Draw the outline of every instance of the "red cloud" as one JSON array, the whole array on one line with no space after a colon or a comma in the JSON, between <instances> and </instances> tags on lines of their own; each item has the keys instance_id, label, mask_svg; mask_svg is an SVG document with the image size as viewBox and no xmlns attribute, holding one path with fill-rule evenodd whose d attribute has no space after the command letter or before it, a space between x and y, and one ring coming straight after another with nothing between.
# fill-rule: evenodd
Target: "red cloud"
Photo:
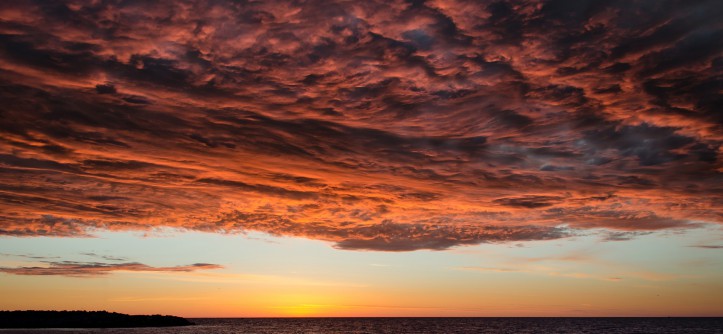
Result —
<instances>
[{"instance_id":1,"label":"red cloud","mask_svg":"<svg viewBox=\"0 0 723 334\"><path fill-rule=\"evenodd\" d=\"M580 229L601 228L618 231L646 231L692 227L722 222L720 84L722 66L718 12L710 2L662 6L645 1L620 7L610 2L569 6L548 2L501 1L482 5L462 0L418 3L256 2L194 1L121 4L86 2L39 4L20 1L0 5L0 101L4 106L0 116L0 234L14 236L91 236L97 230L148 230L161 227L229 233L251 230L331 241L341 248L388 250L440 249L474 243L562 238Z\"/></svg>"}]
</instances>

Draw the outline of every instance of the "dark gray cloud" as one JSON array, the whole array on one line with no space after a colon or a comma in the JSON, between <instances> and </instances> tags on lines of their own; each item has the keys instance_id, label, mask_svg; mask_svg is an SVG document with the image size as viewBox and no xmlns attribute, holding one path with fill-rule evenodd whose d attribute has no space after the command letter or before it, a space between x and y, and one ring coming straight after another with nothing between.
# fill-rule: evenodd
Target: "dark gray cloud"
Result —
<instances>
[{"instance_id":1,"label":"dark gray cloud","mask_svg":"<svg viewBox=\"0 0 723 334\"><path fill-rule=\"evenodd\" d=\"M723 249L723 245L693 245L695 246L690 246L693 247L705 249Z\"/></svg>"}]
</instances>

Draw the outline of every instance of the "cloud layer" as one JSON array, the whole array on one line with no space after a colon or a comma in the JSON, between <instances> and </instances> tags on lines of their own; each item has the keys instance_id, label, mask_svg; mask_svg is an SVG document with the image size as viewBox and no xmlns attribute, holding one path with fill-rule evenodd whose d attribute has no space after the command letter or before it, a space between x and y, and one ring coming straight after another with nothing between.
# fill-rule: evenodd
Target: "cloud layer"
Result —
<instances>
[{"instance_id":1,"label":"cloud layer","mask_svg":"<svg viewBox=\"0 0 723 334\"><path fill-rule=\"evenodd\" d=\"M155 267L135 262L123 263L78 262L72 261L62 261L60 262L47 262L49 266L17 267L0 267L0 272L17 275L31 275L46 276L51 275L75 277L89 277L106 275L116 271L135 272L190 272L199 270L220 269L224 267L214 264L198 263L189 265L168 267Z\"/></svg>"},{"instance_id":2,"label":"cloud layer","mask_svg":"<svg viewBox=\"0 0 723 334\"><path fill-rule=\"evenodd\" d=\"M624 232L694 227L703 222L723 224L723 165L719 157L723 138L723 52L720 1L419 1L401 2L291 1L172 1L113 1L11 1L0 5L0 235L15 236L87 236L98 230L149 230L160 227L227 233L254 231L332 241L338 248L381 250L443 249L464 244L562 238L577 229L602 228Z\"/></svg>"}]
</instances>

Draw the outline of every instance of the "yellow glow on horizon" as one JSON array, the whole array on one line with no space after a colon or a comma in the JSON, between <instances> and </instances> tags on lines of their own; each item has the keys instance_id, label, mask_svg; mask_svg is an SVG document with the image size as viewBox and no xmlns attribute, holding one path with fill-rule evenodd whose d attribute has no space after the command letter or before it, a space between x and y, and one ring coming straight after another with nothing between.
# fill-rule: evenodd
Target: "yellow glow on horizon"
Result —
<instances>
[{"instance_id":1,"label":"yellow glow on horizon","mask_svg":"<svg viewBox=\"0 0 723 334\"><path fill-rule=\"evenodd\" d=\"M281 306L274 308L279 311L282 316L297 317L301 317L318 316L323 315L325 310L329 307L325 305L307 304L297 304L299 305Z\"/></svg>"},{"instance_id":2,"label":"yellow glow on horizon","mask_svg":"<svg viewBox=\"0 0 723 334\"><path fill-rule=\"evenodd\" d=\"M274 316L289 317L296 317L323 316L335 313L334 310L334 305L338 298L328 294L322 293L318 292L296 293L288 293L272 296L268 301L269 305L268 309Z\"/></svg>"}]
</instances>

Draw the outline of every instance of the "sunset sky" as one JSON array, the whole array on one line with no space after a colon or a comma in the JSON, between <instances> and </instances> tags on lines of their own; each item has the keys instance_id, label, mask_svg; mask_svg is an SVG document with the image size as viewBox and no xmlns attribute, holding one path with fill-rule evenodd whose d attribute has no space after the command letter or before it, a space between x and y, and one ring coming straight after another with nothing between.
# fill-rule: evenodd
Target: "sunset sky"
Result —
<instances>
[{"instance_id":1,"label":"sunset sky","mask_svg":"<svg viewBox=\"0 0 723 334\"><path fill-rule=\"evenodd\" d=\"M194 317L338 316L723 316L723 4L720 0L380 1L169 1L108 0L66 1L0 1L0 309L87 309L139 314L158 313Z\"/></svg>"}]
</instances>

